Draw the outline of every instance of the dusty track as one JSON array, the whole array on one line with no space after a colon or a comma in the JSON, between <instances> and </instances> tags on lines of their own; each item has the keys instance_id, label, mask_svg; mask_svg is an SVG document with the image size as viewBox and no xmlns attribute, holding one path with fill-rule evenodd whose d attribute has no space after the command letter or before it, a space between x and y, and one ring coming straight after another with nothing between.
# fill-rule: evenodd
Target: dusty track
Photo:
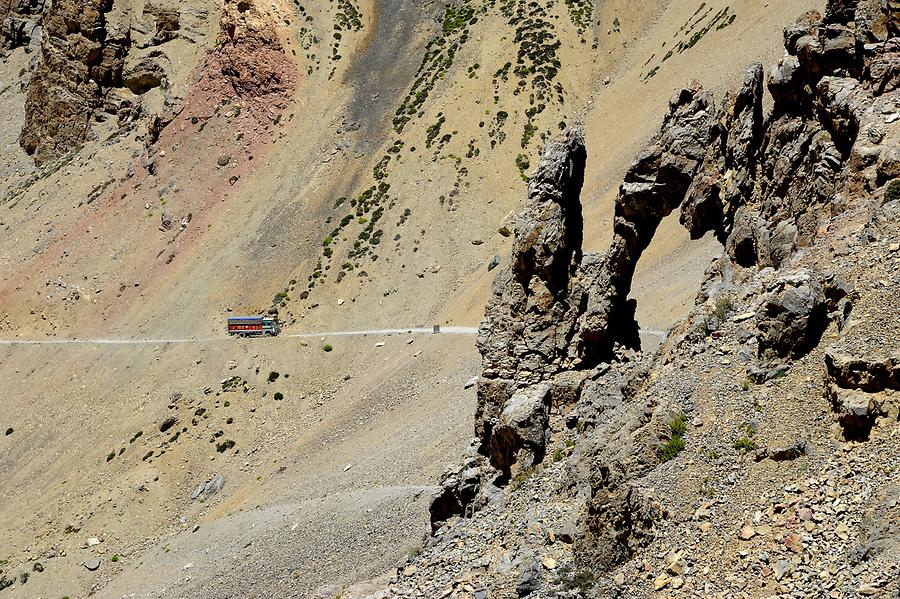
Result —
<instances>
[{"instance_id":1,"label":"dusty track","mask_svg":"<svg viewBox=\"0 0 900 599\"><path fill-rule=\"evenodd\" d=\"M134 345L199 343L232 340L229 336L212 337L135 339L111 339L99 338L77 339L32 339L22 340L0 339L0 345L65 345L69 344L82 345ZM411 334L415 335L428 334L473 335L477 333L477 328L471 327L442 327L437 334L430 328L413 327L415 328L396 328L344 331L286 334L279 336L284 338L346 337L351 336L386 335L390 336L397 335Z\"/></svg>"}]
</instances>

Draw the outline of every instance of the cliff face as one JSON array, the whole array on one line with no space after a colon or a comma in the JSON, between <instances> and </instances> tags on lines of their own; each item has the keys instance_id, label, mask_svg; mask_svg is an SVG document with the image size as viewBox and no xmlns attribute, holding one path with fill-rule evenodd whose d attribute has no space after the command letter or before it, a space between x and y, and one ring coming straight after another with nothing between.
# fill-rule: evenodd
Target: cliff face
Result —
<instances>
[{"instance_id":1,"label":"cliff face","mask_svg":"<svg viewBox=\"0 0 900 599\"><path fill-rule=\"evenodd\" d=\"M44 40L41 51L41 61L29 83L26 102L26 120L20 140L22 146L39 164L74 148L87 138L93 116L103 107L104 89L120 85L124 60L130 41L128 28L113 28L106 18L112 7L112 0L91 0L83 2L61 0L53 3L44 20Z\"/></svg>"}]
</instances>

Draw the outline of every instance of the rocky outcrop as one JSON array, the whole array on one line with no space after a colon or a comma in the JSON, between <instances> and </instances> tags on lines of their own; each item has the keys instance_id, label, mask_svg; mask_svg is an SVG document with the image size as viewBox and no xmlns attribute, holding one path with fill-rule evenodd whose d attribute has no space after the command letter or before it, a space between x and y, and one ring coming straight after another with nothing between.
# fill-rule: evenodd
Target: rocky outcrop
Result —
<instances>
[{"instance_id":1,"label":"rocky outcrop","mask_svg":"<svg viewBox=\"0 0 900 599\"><path fill-rule=\"evenodd\" d=\"M842 279L832 276L816 276L805 268L783 274L770 284L757 312L759 355L765 362L776 363L784 359L795 360L805 355L817 345L832 319L837 319L841 327L850 310L853 291Z\"/></svg>"},{"instance_id":2,"label":"rocky outcrop","mask_svg":"<svg viewBox=\"0 0 900 599\"><path fill-rule=\"evenodd\" d=\"M560 140L549 143L528 187L528 197L516 227L515 240L509 266L498 273L476 343L482 356L483 371L478 383L478 401L476 411L476 436L480 439L483 453L490 455L496 467L508 471L521 442L513 440L511 420L519 417L508 413L503 417L507 404L517 391L546 381L569 365L572 357L570 348L581 295L574 279L581 260L582 220L579 196L583 180L586 155L581 131L569 130ZM492 442L492 435L503 418L504 441Z\"/></svg>"},{"instance_id":3,"label":"rocky outcrop","mask_svg":"<svg viewBox=\"0 0 900 599\"><path fill-rule=\"evenodd\" d=\"M579 198L586 155L580 131L570 130L560 140L549 143L529 185L529 195L515 231L515 241L509 269L499 272L478 338L484 369L479 381L475 431L493 465L507 474L517 461L516 454L528 444L529 463L541 453L537 433L521 434L520 426L504 425L502 441L492 437L516 391L537 385L564 371L586 372L597 363L612 358L617 347L636 348L640 346L633 302L628 299L635 267L659 225L682 202L707 151L713 130L715 113L711 95L696 82L673 97L668 114L658 136L630 167L616 200L613 243L605 255L580 253L583 225ZM581 387L577 377L552 385L556 393L576 399ZM535 412L526 418L530 423L547 420ZM553 391L540 402L527 404L553 404ZM541 394L532 389L528 397Z\"/></svg>"},{"instance_id":4,"label":"rocky outcrop","mask_svg":"<svg viewBox=\"0 0 900 599\"><path fill-rule=\"evenodd\" d=\"M238 97L248 99L261 98L274 95L281 96L292 90L296 80L295 68L277 36L270 18L261 12L255 3L244 0L225 0L220 21L221 30L216 48L211 54L207 66L208 70L223 78Z\"/></svg>"},{"instance_id":5,"label":"rocky outcrop","mask_svg":"<svg viewBox=\"0 0 900 599\"><path fill-rule=\"evenodd\" d=\"M116 116L119 127L132 126L140 116L149 116L147 145L155 143L161 129L179 109L164 98L162 111L155 115L145 111L141 96L154 89L168 91L173 69L171 59L160 46L180 36L194 41L195 31L182 23L182 17L206 19L206 10L178 9L153 3L145 4L140 15L129 13L130 8L116 4L110 0L61 0L47 5L40 58L28 83L25 110L25 121L19 140L21 146L41 164L77 148L92 136L92 123L106 120L107 115ZM209 96L237 97L251 102L262 99L269 101L260 112L260 119L270 119L269 112L283 109L296 81L295 66L279 40L273 15L261 10L254 2L227 0L222 7L220 30L216 45L209 53L198 83L199 93ZM44 6L37 0L5 0L16 6Z\"/></svg>"},{"instance_id":6,"label":"rocky outcrop","mask_svg":"<svg viewBox=\"0 0 900 599\"><path fill-rule=\"evenodd\" d=\"M579 317L577 354L585 367L610 358L616 342L628 347L639 347L633 304L627 299L638 260L651 241L661 221L681 204L710 143L715 115L711 94L694 81L689 87L682 90L670 101L670 110L658 135L630 167L616 199L613 238L610 248L603 258L591 257L585 260L580 278L586 293L586 307Z\"/></svg>"},{"instance_id":7,"label":"rocky outcrop","mask_svg":"<svg viewBox=\"0 0 900 599\"><path fill-rule=\"evenodd\" d=\"M53 3L44 20L44 36L41 59L28 84L25 111L25 121L19 143L39 164L77 147L88 137L93 116L103 105L105 88L120 86L124 61L130 42L128 29L111 26L106 17L112 8L111 0L88 0L82 3L71 0L58 0Z\"/></svg>"},{"instance_id":8,"label":"rocky outcrop","mask_svg":"<svg viewBox=\"0 0 900 599\"><path fill-rule=\"evenodd\" d=\"M720 119L716 121L711 132L711 142L702 164L690 187L680 215L681 222L695 239L711 230L716 232L724 244L723 234L729 223L733 223L737 207L747 203L753 191L753 185L756 175L757 150L762 133L763 121L762 101L763 97L763 66L755 62L747 71L741 89L727 98Z\"/></svg>"},{"instance_id":9,"label":"rocky outcrop","mask_svg":"<svg viewBox=\"0 0 900 599\"><path fill-rule=\"evenodd\" d=\"M845 438L855 440L868 440L871 430L881 418L894 422L900 419L900 356L895 355L880 357L874 356L858 357L834 350L829 350L825 356L827 371L826 394L838 416L838 420Z\"/></svg>"},{"instance_id":10,"label":"rocky outcrop","mask_svg":"<svg viewBox=\"0 0 900 599\"><path fill-rule=\"evenodd\" d=\"M730 257L740 266L781 266L799 247L809 246L833 211L842 209L847 196L860 191L870 194L897 176L895 144L888 142L884 116L894 110L885 94L897 88L898 40L889 33L896 25L896 8L890 3L863 0L829 4L828 14L807 13L785 31L785 55L770 71L768 86L775 104L772 116L762 123L761 69L753 65L740 92L726 103L717 120L716 142L710 149L680 216L694 238L712 230L723 242Z\"/></svg>"},{"instance_id":11,"label":"rocky outcrop","mask_svg":"<svg viewBox=\"0 0 900 599\"><path fill-rule=\"evenodd\" d=\"M479 383L476 422L479 455L448 474L432 510L435 544L448 548L487 538L485 522L495 518L550 553L560 548L542 525L552 522L546 496L561 495L578 509L580 533L574 537L573 561L541 580L537 564L510 551L497 560L496 575L514 567L524 594L562 583L574 571L592 596L641 596L668 588L698 595L739 594L750 588L810 594L824 587L874 595L888 587L865 574L829 582L818 572L799 572L797 556L822 551L804 535L818 529L842 488L864 478L858 445L823 442L821 389L808 374L821 371L822 339L838 339L825 356L825 394L837 415L833 428L849 441L870 440L868 458L882 464L869 472L893 473L894 434L877 434L883 421L893 427L900 417L898 358L892 333L878 329L895 325L897 224L900 213L900 91L897 86L900 3L875 0L832 0L823 15L809 12L785 30L785 54L767 78L774 108L765 116L765 68L752 63L739 89L719 104L696 82L676 94L661 130L629 169L616 199L613 238L608 253L581 255L581 213L572 179L556 176L585 161L580 135L573 131L548 146L518 223L510 265L500 268L478 341L485 369ZM663 218L680 207L682 223L695 239L710 232L723 244L723 255L711 265L697 299L697 311L673 328L655 357L639 355L633 301L628 300L634 268ZM884 554L868 566L872 572L896 561L895 531L869 528L856 555ZM838 538L826 551L854 546L852 518L845 512L831 523ZM755 500L762 488L774 499L770 509ZM781 503L786 493L804 495L806 500ZM817 479L806 472L810 463L822 463ZM474 515L472 530L453 517ZM508 525L507 515L524 515L517 528ZM543 566L553 572L559 552ZM434 551L420 564L437 562Z\"/></svg>"},{"instance_id":12,"label":"rocky outcrop","mask_svg":"<svg viewBox=\"0 0 900 599\"><path fill-rule=\"evenodd\" d=\"M15 48L39 43L41 34L41 22L45 11L49 4L46 0L0 0L0 52Z\"/></svg>"}]
</instances>

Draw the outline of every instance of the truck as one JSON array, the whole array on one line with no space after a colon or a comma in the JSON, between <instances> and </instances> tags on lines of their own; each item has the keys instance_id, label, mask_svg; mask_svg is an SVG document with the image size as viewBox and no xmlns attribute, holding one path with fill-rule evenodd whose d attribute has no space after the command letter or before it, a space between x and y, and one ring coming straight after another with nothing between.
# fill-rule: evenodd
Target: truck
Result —
<instances>
[{"instance_id":1,"label":"truck","mask_svg":"<svg viewBox=\"0 0 900 599\"><path fill-rule=\"evenodd\" d=\"M280 330L277 320L273 317L261 316L237 316L227 318L227 326L228 334L239 337L260 337L264 336L271 337L278 335Z\"/></svg>"}]
</instances>

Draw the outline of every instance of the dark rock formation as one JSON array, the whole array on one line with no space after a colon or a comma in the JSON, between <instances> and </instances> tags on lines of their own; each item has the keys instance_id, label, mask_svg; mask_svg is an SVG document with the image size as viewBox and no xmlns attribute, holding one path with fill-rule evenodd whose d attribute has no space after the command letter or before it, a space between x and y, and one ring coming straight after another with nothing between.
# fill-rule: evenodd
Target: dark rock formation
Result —
<instances>
[{"instance_id":1,"label":"dark rock formation","mask_svg":"<svg viewBox=\"0 0 900 599\"><path fill-rule=\"evenodd\" d=\"M757 312L757 322L760 358L766 363L776 364L785 359L794 360L805 355L818 344L829 323L835 319L841 327L852 308L853 290L845 281L833 275L815 275L805 268L781 274L769 287Z\"/></svg>"},{"instance_id":2,"label":"dark rock formation","mask_svg":"<svg viewBox=\"0 0 900 599\"><path fill-rule=\"evenodd\" d=\"M579 196L583 180L586 155L582 136L579 130L569 130L560 140L548 143L540 163L529 184L527 201L516 226L515 240L509 266L498 273L476 343L482 355L483 371L478 383L478 402L476 410L476 432L485 453L503 448L504 455L490 454L494 463L508 466L513 459L507 452L519 449L505 442L492 445L491 438L508 401L517 390L545 381L564 368L570 358L570 349L579 297L573 280L581 259L582 220Z\"/></svg>"},{"instance_id":3,"label":"dark rock formation","mask_svg":"<svg viewBox=\"0 0 900 599\"><path fill-rule=\"evenodd\" d=\"M795 359L801 357L817 345L829 322L825 294L821 284L806 271L803 270L783 275L770 287L769 291L764 297L757 314L757 321L760 356L773 361L784 358Z\"/></svg>"},{"instance_id":4,"label":"dark rock formation","mask_svg":"<svg viewBox=\"0 0 900 599\"><path fill-rule=\"evenodd\" d=\"M762 101L763 95L763 66L759 63L755 63L747 69L744 83L740 90L726 99L720 120L716 122L712 130L712 140L701 167L693 181L682 209L680 220L695 240L708 231L715 231L723 243L725 232L734 221L736 209L747 203L751 196L756 175L757 150L762 133L763 119Z\"/></svg>"},{"instance_id":5,"label":"dark rock formation","mask_svg":"<svg viewBox=\"0 0 900 599\"><path fill-rule=\"evenodd\" d=\"M631 484L624 482L615 482L621 477L604 467L597 471L591 483L593 495L588 503L584 527L591 533L577 542L578 553L584 561L599 571L607 571L629 559L652 539L655 522L665 516L665 511L657 499Z\"/></svg>"},{"instance_id":6,"label":"dark rock formation","mask_svg":"<svg viewBox=\"0 0 900 599\"><path fill-rule=\"evenodd\" d=\"M38 42L41 32L41 22L45 11L49 3L45 0L0 0L0 51L28 45Z\"/></svg>"},{"instance_id":7,"label":"dark rock formation","mask_svg":"<svg viewBox=\"0 0 900 599\"><path fill-rule=\"evenodd\" d=\"M898 87L899 41L888 36L897 16L895 7L871 0L831 3L824 19L817 13L808 13L784 31L786 55L771 69L768 86L776 105L769 121L762 122L761 67L752 65L741 90L720 110L712 144L682 210L681 220L695 238L711 230L722 240L730 257L741 266L781 266L799 247L810 246L825 221L841 206L844 190L872 192L894 177L895 158L882 130L887 99L880 96ZM856 22L846 15L858 15Z\"/></svg>"},{"instance_id":8,"label":"dark rock formation","mask_svg":"<svg viewBox=\"0 0 900 599\"><path fill-rule=\"evenodd\" d=\"M827 372L826 394L837 414L845 438L856 440L867 440L878 419L883 418L895 422L900 418L900 400L894 392L900 391L900 355L879 357L873 356L861 357L851 356L839 351L829 350L825 357Z\"/></svg>"},{"instance_id":9,"label":"dark rock formation","mask_svg":"<svg viewBox=\"0 0 900 599\"><path fill-rule=\"evenodd\" d=\"M477 508L480 489L504 484L518 470L542 461L551 432L578 426L594 439L585 443L578 467L591 483L583 536L578 545L579 559L587 566L605 570L629 558L652 537L654 522L665 514L656 501L632 480L660 464L659 448L672 433L673 414L660 399L640 387L652 378L633 371L626 381L608 377L609 362L621 361L613 370L624 372L639 345L634 302L628 299L635 267L663 218L680 207L681 221L694 239L712 231L726 252L709 276L721 281L748 268L791 265L799 248L812 246L835 214L851 208L887 219L900 212L900 202L886 191L900 176L898 142L900 46L897 3L869 0L832 1L824 17L810 12L784 31L786 56L771 70L768 87L775 104L771 116L763 117L763 65L749 65L742 87L717 107L710 93L694 82L675 96L659 133L630 167L616 199L613 240L606 254L581 254L582 218L579 197L587 155L581 133L573 130L549 144L529 186L528 197L517 224L510 264L499 270L478 339L484 370L479 380L475 427L481 459L449 476L432 510L435 523ZM793 269L753 293L764 293L756 318L760 360L770 372L784 372L788 361L807 355L833 321L841 328L852 306L854 291L835 275ZM846 429L856 436L879 414L895 414L882 386L834 373L829 387ZM761 452L762 459L792 459L806 450L790 447ZM895 362L886 367L866 365L872 372L891 371L877 377L896 382ZM710 281L700 292L706 300L714 296ZM700 338L711 336L707 325Z\"/></svg>"},{"instance_id":10,"label":"dark rock formation","mask_svg":"<svg viewBox=\"0 0 900 599\"><path fill-rule=\"evenodd\" d=\"M613 242L603 260L585 260L581 277L587 296L586 306L578 324L578 355L587 367L611 356L613 347L617 342L630 347L639 347L633 306L627 299L636 265L641 255L650 243L660 222L681 204L710 142L715 115L710 94L695 82L675 96L670 102L670 110L658 135L629 169L616 199Z\"/></svg>"}]
</instances>

